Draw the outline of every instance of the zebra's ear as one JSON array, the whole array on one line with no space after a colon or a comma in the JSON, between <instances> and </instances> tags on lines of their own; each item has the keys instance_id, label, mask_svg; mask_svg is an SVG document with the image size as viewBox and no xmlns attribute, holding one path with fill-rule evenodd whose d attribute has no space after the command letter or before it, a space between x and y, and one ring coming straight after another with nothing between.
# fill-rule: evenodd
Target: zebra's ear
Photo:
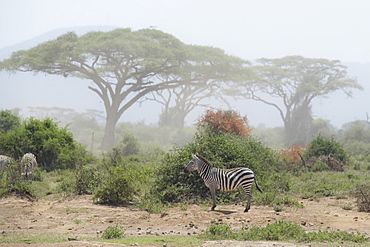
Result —
<instances>
[{"instance_id":1,"label":"zebra's ear","mask_svg":"<svg viewBox=\"0 0 370 247\"><path fill-rule=\"evenodd\" d=\"M198 157L194 154L192 154L192 158L195 159Z\"/></svg>"}]
</instances>

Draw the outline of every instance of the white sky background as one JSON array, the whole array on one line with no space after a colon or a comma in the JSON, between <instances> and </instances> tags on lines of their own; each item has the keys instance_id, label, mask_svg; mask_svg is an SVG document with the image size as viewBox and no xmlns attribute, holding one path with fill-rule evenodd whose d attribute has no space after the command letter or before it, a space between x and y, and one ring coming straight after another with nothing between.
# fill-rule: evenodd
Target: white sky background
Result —
<instances>
[{"instance_id":1,"label":"white sky background","mask_svg":"<svg viewBox=\"0 0 370 247\"><path fill-rule=\"evenodd\" d=\"M136 29L152 27L173 35L185 43L218 47L231 54L251 61L260 57L275 58L291 55L301 55L305 57L334 59L343 62L351 62L370 63L370 0L180 0L38 0L0 0L0 49L17 44L58 28L89 26L112 26ZM315 115L330 120L339 128L343 123L365 118L365 104L361 104L363 108L355 115L352 110L353 106L348 105L348 114L341 108L339 113L334 110L335 106L325 111L324 106L330 107L330 102L325 104L323 99L316 108L325 112ZM252 124L264 123L268 127L283 125L275 109L270 109L275 118L262 118L261 113L268 110L267 106L255 109L253 105L239 107L240 114L251 116ZM22 106L9 94L8 99L0 100L0 108L9 109ZM89 94L90 100L98 102L99 106L90 106L104 110L96 95L86 89L84 93ZM71 106L48 102L46 105L36 104L32 106L67 107ZM148 114L152 114L150 122L157 122L159 112L149 111ZM135 109L131 109L120 119L125 121L129 115L136 114ZM11 82L6 82L10 93L14 93ZM70 104L79 105L71 98L79 98L71 95ZM196 119L200 114L195 112L191 118ZM39 97L37 102L44 102ZM13 103L9 103L12 97ZM59 101L65 101L64 97Z\"/></svg>"},{"instance_id":2,"label":"white sky background","mask_svg":"<svg viewBox=\"0 0 370 247\"><path fill-rule=\"evenodd\" d=\"M13 45L58 28L98 25L108 25L138 29L153 26L160 30L172 34L184 42L189 44L208 45L222 48L228 53L250 60L262 57L282 57L288 55L302 55L308 57L318 57L341 60L343 62L370 62L370 1L364 0L221 0L91 0L0 0L0 48Z\"/></svg>"}]
</instances>

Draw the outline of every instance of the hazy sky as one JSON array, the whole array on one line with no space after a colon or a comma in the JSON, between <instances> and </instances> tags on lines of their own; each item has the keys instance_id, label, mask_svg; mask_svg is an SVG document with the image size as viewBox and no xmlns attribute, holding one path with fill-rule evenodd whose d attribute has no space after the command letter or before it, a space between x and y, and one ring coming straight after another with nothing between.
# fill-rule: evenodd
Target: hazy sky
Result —
<instances>
[{"instance_id":1,"label":"hazy sky","mask_svg":"<svg viewBox=\"0 0 370 247\"><path fill-rule=\"evenodd\" d=\"M224 49L227 53L251 60L262 57L280 57L288 55L302 55L308 57L321 57L331 59L338 59L344 62L370 62L370 0L364 0L221 0L91 0L0 0L0 48L13 45L58 28L98 25L106 25L138 29L153 26L160 30L172 34L187 44L209 45Z\"/></svg>"}]
</instances>

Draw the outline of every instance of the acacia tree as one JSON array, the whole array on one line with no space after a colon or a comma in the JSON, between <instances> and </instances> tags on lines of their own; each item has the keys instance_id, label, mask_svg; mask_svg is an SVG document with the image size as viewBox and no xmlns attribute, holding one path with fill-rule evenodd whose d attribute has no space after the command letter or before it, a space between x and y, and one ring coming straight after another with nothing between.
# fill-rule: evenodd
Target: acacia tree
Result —
<instances>
[{"instance_id":1,"label":"acacia tree","mask_svg":"<svg viewBox=\"0 0 370 247\"><path fill-rule=\"evenodd\" d=\"M187 50L189 54L185 68L182 73L177 75L179 80L197 82L195 83L186 83L178 87L173 88L160 91L153 92L152 97L148 97L147 99L156 101L164 106L159 121L159 125L166 125L179 127L183 127L185 122L185 117L193 110L197 107L204 107L211 108L213 107L203 101L213 98L228 104L222 91L229 82L235 82L252 76L253 74L250 68L250 63L237 57L226 55L223 50L209 47L193 46L188 46Z\"/></svg>"},{"instance_id":2,"label":"acacia tree","mask_svg":"<svg viewBox=\"0 0 370 247\"><path fill-rule=\"evenodd\" d=\"M206 88L202 87L200 84L196 85L187 85L182 85L176 88L163 90L153 93L149 100L155 101L163 106L161 115L158 122L159 126L170 126L174 127L183 128L185 124L185 118L195 107L200 106L207 106L200 103L200 101L206 97L210 97L210 94L202 94Z\"/></svg>"},{"instance_id":3,"label":"acacia tree","mask_svg":"<svg viewBox=\"0 0 370 247\"><path fill-rule=\"evenodd\" d=\"M246 83L238 84L234 93L240 97L259 101L275 108L279 113L284 124L286 145L292 144L294 142L304 142L308 139L308 134L312 125L312 115L311 111L313 99L320 97L326 97L331 93L335 91L340 90L350 97L352 96L352 89L362 89L355 79L351 78L347 75L346 67L336 60L305 58L301 56L288 56L283 58L271 59L262 58L257 60L257 64L254 68L259 77L251 84L250 80Z\"/></svg>"},{"instance_id":4,"label":"acacia tree","mask_svg":"<svg viewBox=\"0 0 370 247\"><path fill-rule=\"evenodd\" d=\"M106 113L106 120L105 133L102 144L102 148L109 148L114 142L114 135L116 123L125 111L141 98L149 93L177 87L189 83L197 83L201 77L208 76L208 71L193 71L194 67L188 62L194 59L189 59L188 46L184 44L173 36L154 29L145 29L134 31L127 29L118 29L108 32L91 32L80 37L71 32L61 36L56 39L41 44L28 50L15 52L10 58L0 63L0 69L5 69L9 71L29 71L33 72L77 77L93 81L93 85L88 88L96 93L103 101ZM192 75L187 78L182 77L184 73ZM213 63L218 64L217 59Z\"/></svg>"}]
</instances>

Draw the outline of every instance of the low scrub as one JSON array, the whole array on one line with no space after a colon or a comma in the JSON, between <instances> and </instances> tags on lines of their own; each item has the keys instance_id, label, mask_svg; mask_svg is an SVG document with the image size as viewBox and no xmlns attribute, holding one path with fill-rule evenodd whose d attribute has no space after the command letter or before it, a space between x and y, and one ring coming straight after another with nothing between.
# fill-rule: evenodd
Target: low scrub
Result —
<instances>
[{"instance_id":1,"label":"low scrub","mask_svg":"<svg viewBox=\"0 0 370 247\"><path fill-rule=\"evenodd\" d=\"M95 202L105 204L126 204L132 201L134 197L139 195L143 187L143 185L147 180L149 172L149 168L142 167L137 164L138 160L125 160L121 154L117 152L113 152L110 157L109 157L103 161L103 165L106 169L103 175L100 176L102 182L93 193Z\"/></svg>"},{"instance_id":2,"label":"low scrub","mask_svg":"<svg viewBox=\"0 0 370 247\"><path fill-rule=\"evenodd\" d=\"M105 229L102 235L102 238L107 239L113 239L122 238L124 234L124 232L123 228L118 226L118 224L114 225L116 226L108 226L106 230Z\"/></svg>"},{"instance_id":3,"label":"low scrub","mask_svg":"<svg viewBox=\"0 0 370 247\"><path fill-rule=\"evenodd\" d=\"M370 242L366 235L357 232L353 233L338 231L327 231L329 230L314 232L306 232L302 226L290 221L277 221L277 222L269 224L264 227L260 227L254 226L249 228L245 227L240 231L236 232L232 231L230 225L218 224L211 224L204 233L200 235L200 238L215 240L224 240L222 239L245 241L285 241L308 242L352 242L359 243Z\"/></svg>"}]
</instances>

